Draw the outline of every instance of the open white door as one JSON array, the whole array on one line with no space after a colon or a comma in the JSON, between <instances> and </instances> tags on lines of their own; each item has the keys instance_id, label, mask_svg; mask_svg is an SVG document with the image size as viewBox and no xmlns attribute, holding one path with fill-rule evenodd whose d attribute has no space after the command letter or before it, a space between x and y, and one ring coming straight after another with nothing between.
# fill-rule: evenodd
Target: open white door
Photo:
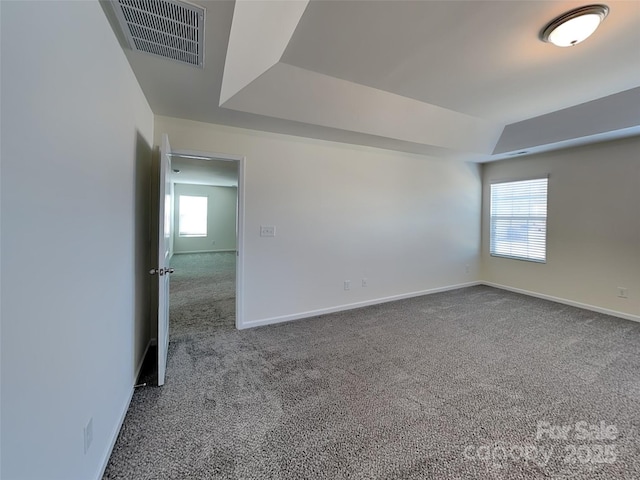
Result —
<instances>
[{"instance_id":1,"label":"open white door","mask_svg":"<svg viewBox=\"0 0 640 480\"><path fill-rule=\"evenodd\" d=\"M158 342L157 346L158 358L158 386L164 385L165 381L167 357L169 341L169 278L174 269L169 268L170 254L170 245L171 225L170 218L172 202L172 193L170 181L171 164L170 153L171 153L168 136L164 133L160 150L159 206L158 210L159 218L158 243L158 266L150 272L156 275L158 280Z\"/></svg>"}]
</instances>

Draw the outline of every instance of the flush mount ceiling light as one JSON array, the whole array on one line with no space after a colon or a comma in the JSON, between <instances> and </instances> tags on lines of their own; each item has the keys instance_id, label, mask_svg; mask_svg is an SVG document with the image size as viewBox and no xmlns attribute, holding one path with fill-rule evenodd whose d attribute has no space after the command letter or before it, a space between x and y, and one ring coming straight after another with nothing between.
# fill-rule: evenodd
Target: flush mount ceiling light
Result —
<instances>
[{"instance_id":1,"label":"flush mount ceiling light","mask_svg":"<svg viewBox=\"0 0 640 480\"><path fill-rule=\"evenodd\" d=\"M581 7L570 11L558 17L549 23L541 32L540 37L543 41L552 43L560 47L566 47L573 46L581 42L590 36L597 29L600 24L609 13L609 8L605 5L598 4Z\"/></svg>"}]
</instances>

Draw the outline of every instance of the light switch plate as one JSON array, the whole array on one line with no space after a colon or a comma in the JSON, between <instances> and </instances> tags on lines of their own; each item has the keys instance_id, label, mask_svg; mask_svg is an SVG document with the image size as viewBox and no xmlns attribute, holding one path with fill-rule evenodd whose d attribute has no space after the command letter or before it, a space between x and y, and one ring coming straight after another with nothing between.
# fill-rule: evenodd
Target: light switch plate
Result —
<instances>
[{"instance_id":1,"label":"light switch plate","mask_svg":"<svg viewBox=\"0 0 640 480\"><path fill-rule=\"evenodd\" d=\"M260 236L263 237L275 237L276 226L260 226Z\"/></svg>"}]
</instances>

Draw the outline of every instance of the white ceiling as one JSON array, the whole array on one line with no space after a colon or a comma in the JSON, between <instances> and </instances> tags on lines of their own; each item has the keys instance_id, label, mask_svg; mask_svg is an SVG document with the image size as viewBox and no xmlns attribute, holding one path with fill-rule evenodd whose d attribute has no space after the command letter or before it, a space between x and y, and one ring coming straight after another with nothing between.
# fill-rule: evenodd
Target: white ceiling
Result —
<instances>
[{"instance_id":1,"label":"white ceiling","mask_svg":"<svg viewBox=\"0 0 640 480\"><path fill-rule=\"evenodd\" d=\"M310 3L283 56L282 62L467 114L504 123L510 123L588 101L640 85L640 1L609 2L612 12L596 35L581 45L571 48L559 48L538 40L538 32L549 21L566 10L585 3L555 1L474 1L363 1L347 2L323 1Z\"/></svg>"},{"instance_id":2,"label":"white ceiling","mask_svg":"<svg viewBox=\"0 0 640 480\"><path fill-rule=\"evenodd\" d=\"M538 40L539 31L554 17L585 2L561 1L303 1L193 1L206 8L204 70L125 49L130 62L154 113L195 120L474 161L501 159L522 151L532 152L581 143L640 134L640 1L607 1L611 13L593 36L575 47L559 48Z\"/></svg>"},{"instance_id":3,"label":"white ceiling","mask_svg":"<svg viewBox=\"0 0 640 480\"><path fill-rule=\"evenodd\" d=\"M171 181L175 183L188 184L220 186L231 187L238 185L238 169L237 162L221 160L213 158L193 158L183 157L173 154L171 161L172 165Z\"/></svg>"}]
</instances>

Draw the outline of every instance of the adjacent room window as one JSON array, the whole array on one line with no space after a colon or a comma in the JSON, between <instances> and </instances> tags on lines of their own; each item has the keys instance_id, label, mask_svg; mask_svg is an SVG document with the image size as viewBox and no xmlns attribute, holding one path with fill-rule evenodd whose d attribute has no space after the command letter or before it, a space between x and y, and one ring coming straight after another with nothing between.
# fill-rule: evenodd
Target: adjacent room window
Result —
<instances>
[{"instance_id":1,"label":"adjacent room window","mask_svg":"<svg viewBox=\"0 0 640 480\"><path fill-rule=\"evenodd\" d=\"M490 255L543 263L546 261L547 203L547 196L548 178L538 178L529 180L497 183L491 184L490 230Z\"/></svg>"},{"instance_id":2,"label":"adjacent room window","mask_svg":"<svg viewBox=\"0 0 640 480\"><path fill-rule=\"evenodd\" d=\"M179 236L184 237L207 237L207 217L208 197L204 196L193 196L179 195Z\"/></svg>"}]
</instances>

